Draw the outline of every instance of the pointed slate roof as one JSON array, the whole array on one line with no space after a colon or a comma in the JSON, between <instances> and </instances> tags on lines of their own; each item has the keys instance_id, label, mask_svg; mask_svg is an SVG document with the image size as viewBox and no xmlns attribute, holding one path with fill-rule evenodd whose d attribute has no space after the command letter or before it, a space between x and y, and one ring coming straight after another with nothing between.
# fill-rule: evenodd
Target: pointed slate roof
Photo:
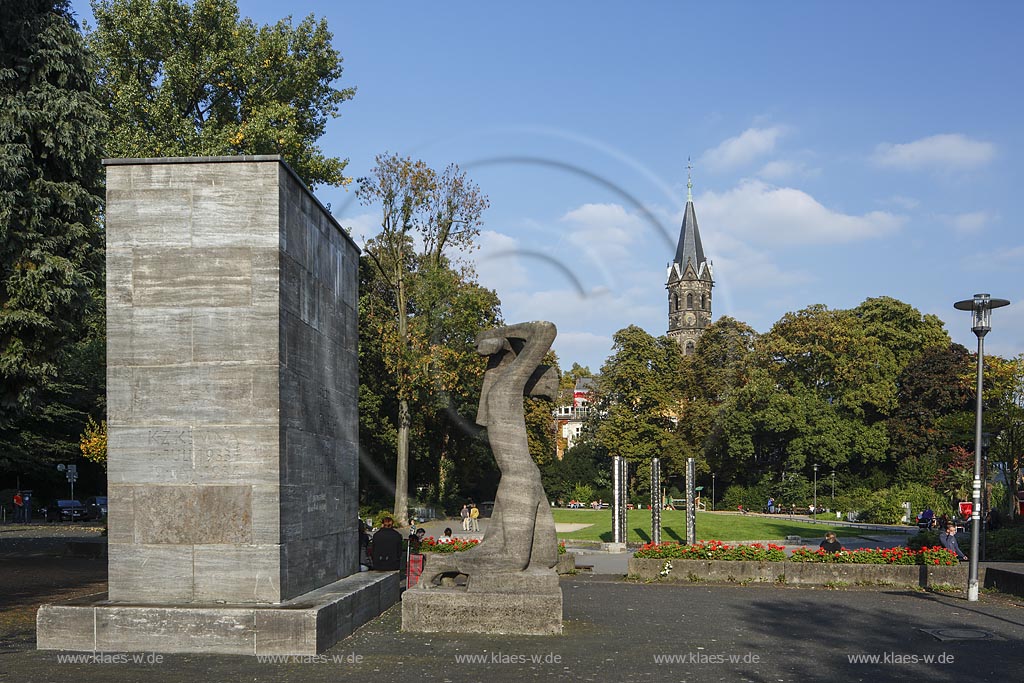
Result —
<instances>
[{"instance_id":1,"label":"pointed slate roof","mask_svg":"<svg viewBox=\"0 0 1024 683\"><path fill-rule=\"evenodd\" d=\"M701 241L692 198L688 198L686 205L675 256L673 263L678 264L680 273L685 272L688 261L692 263L695 272L699 274L701 270L701 265L706 261Z\"/></svg>"}]
</instances>

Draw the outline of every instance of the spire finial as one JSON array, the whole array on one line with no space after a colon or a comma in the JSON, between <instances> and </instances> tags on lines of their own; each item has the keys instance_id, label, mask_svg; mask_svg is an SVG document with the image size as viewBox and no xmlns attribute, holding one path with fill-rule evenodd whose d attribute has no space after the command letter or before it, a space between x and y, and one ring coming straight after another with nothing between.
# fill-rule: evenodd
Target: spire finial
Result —
<instances>
[{"instance_id":1,"label":"spire finial","mask_svg":"<svg viewBox=\"0 0 1024 683\"><path fill-rule=\"evenodd\" d=\"M688 156L688 161L687 168L688 172L687 193L687 202L692 202L692 164Z\"/></svg>"}]
</instances>

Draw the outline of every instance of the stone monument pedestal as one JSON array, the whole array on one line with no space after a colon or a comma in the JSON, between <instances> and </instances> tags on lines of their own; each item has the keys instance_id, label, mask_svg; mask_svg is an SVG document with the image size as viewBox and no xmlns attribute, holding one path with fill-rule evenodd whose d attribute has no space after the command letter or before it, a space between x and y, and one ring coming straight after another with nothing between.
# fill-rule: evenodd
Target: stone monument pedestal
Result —
<instances>
[{"instance_id":1,"label":"stone monument pedestal","mask_svg":"<svg viewBox=\"0 0 1024 683\"><path fill-rule=\"evenodd\" d=\"M42 606L37 614L37 649L106 652L177 652L250 655L317 655L380 614L399 599L400 585L398 573L365 572L350 576L279 605L221 604L160 605L109 601L107 594L88 596L60 604Z\"/></svg>"},{"instance_id":2,"label":"stone monument pedestal","mask_svg":"<svg viewBox=\"0 0 1024 683\"><path fill-rule=\"evenodd\" d=\"M439 632L526 635L560 635L562 631L562 593L556 572L552 569L541 572L524 572L488 574L475 581L471 577L465 586L434 586L422 585L404 592L402 598L402 630L414 632Z\"/></svg>"},{"instance_id":3,"label":"stone monument pedestal","mask_svg":"<svg viewBox=\"0 0 1024 683\"><path fill-rule=\"evenodd\" d=\"M106 213L108 470L108 593L90 600L42 607L37 616L38 648L71 650L315 654L393 604L399 597L397 575L358 573L358 247L279 156L229 158L108 160Z\"/></svg>"}]
</instances>

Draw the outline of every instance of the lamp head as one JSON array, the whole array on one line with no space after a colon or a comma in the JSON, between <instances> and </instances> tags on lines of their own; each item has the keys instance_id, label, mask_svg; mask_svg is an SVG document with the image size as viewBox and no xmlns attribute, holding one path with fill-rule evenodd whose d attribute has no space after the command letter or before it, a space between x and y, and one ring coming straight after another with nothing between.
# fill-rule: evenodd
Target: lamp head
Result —
<instances>
[{"instance_id":1,"label":"lamp head","mask_svg":"<svg viewBox=\"0 0 1024 683\"><path fill-rule=\"evenodd\" d=\"M992 299L988 293L980 293L974 295L973 299L956 302L953 306L959 310L968 310L972 312L972 331L981 338L991 330L991 310L1008 305L1010 301L1003 299Z\"/></svg>"}]
</instances>

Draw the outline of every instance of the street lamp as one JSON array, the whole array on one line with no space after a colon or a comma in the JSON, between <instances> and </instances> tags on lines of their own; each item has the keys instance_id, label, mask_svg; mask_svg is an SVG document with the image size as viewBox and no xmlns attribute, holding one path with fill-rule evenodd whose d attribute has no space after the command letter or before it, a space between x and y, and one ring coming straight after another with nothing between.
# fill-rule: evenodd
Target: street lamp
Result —
<instances>
[{"instance_id":1,"label":"street lamp","mask_svg":"<svg viewBox=\"0 0 1024 683\"><path fill-rule=\"evenodd\" d=\"M716 473L712 473L713 482L712 485L712 511L715 511L715 489Z\"/></svg>"},{"instance_id":2,"label":"street lamp","mask_svg":"<svg viewBox=\"0 0 1024 683\"><path fill-rule=\"evenodd\" d=\"M835 504L834 505L835 484L835 479L836 473L834 468L831 473L832 485L831 495L832 501L832 507L834 510Z\"/></svg>"},{"instance_id":3,"label":"street lamp","mask_svg":"<svg viewBox=\"0 0 1024 683\"><path fill-rule=\"evenodd\" d=\"M981 495L982 445L982 427L983 407L982 403L984 358L983 353L985 336L991 329L991 310L1008 305L1008 300L991 298L988 293L974 295L973 299L956 302L953 306L959 310L972 311L972 330L978 339L976 395L975 454L975 462L972 495L973 504L971 519L972 536L971 541L971 552L969 560L968 601L975 601L979 600L978 571L981 526L980 521Z\"/></svg>"},{"instance_id":4,"label":"street lamp","mask_svg":"<svg viewBox=\"0 0 1024 683\"><path fill-rule=\"evenodd\" d=\"M816 491L817 483L817 475L819 467L820 466L816 463L813 464L814 476L814 501L813 505L814 509L814 514L817 514L818 510L817 501L817 489Z\"/></svg>"}]
</instances>

